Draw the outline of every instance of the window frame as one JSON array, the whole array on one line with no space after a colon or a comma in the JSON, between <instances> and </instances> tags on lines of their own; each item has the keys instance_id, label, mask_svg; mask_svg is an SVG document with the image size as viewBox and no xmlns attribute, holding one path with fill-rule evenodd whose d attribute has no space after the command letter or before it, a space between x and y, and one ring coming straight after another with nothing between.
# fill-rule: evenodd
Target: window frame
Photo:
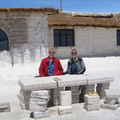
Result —
<instances>
[{"instance_id":1,"label":"window frame","mask_svg":"<svg viewBox=\"0 0 120 120\"><path fill-rule=\"evenodd\" d=\"M70 47L75 46L74 33L74 29L53 29L54 37L54 47ZM72 39L71 42L68 40L68 36L71 36ZM58 42L55 41L55 36L58 37ZM62 37L64 37L65 40L62 44ZM67 31L71 31L71 33L70 33ZM65 41L65 45L63 45L64 43ZM59 32L57 33L54 32ZM69 45L70 44L72 45Z\"/></svg>"}]
</instances>

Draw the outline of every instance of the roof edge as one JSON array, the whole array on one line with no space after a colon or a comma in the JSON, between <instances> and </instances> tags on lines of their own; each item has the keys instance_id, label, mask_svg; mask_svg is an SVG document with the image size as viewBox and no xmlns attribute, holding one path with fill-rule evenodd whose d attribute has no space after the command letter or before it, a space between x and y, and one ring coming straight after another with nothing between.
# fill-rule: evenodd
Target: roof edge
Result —
<instances>
[{"instance_id":1,"label":"roof edge","mask_svg":"<svg viewBox=\"0 0 120 120\"><path fill-rule=\"evenodd\" d=\"M22 12L26 13L25 12L29 13L33 12L31 13L35 12L42 13L59 13L59 9L51 8L45 7L47 8L0 8L0 13L4 12L2 13L7 13L18 12L16 13L21 12L22 14Z\"/></svg>"},{"instance_id":2,"label":"roof edge","mask_svg":"<svg viewBox=\"0 0 120 120\"><path fill-rule=\"evenodd\" d=\"M75 26L88 27L98 27L111 28L120 28L120 24L119 26L117 25L101 25L97 24L99 25L95 25L83 24L78 24L70 25L62 23L60 24L61 23L57 24L59 23L50 24L49 22L48 26L51 27L59 27L57 26L61 27L65 26L63 27L67 26L66 27L70 26L75 27Z\"/></svg>"}]
</instances>

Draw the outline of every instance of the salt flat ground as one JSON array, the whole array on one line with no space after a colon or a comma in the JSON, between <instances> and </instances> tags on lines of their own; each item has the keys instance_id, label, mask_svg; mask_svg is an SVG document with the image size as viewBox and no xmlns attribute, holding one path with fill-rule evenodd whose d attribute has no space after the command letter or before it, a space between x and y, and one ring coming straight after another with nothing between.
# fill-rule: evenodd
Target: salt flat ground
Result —
<instances>
[{"instance_id":1,"label":"salt flat ground","mask_svg":"<svg viewBox=\"0 0 120 120\"><path fill-rule=\"evenodd\" d=\"M10 103L11 107L11 112L1 113L0 114L0 120L32 120L34 119L29 117L30 113L29 111L23 110L19 107L19 101L17 97L17 96L19 93L20 88L18 84L18 79L22 76L28 77L32 77L38 74L39 63L28 63L24 65L18 64L16 64L12 67L9 63L5 62L7 63L0 63L0 101L7 101ZM50 117L48 118L43 118L40 120L89 120L87 119L92 120L120 120L120 108L119 108L116 110L100 109L100 110L88 112L83 108L84 104L82 103L78 104L73 104L73 114L60 116L57 113L57 107L55 107L49 108L50 113ZM83 58L84 61L87 69L85 73L86 75L93 74L99 74L100 76L106 74L114 77L114 82L111 82L110 89L120 89L120 57L117 57L113 56L111 57L105 57L87 58ZM65 71L66 68L67 62L69 60L61 60L62 65Z\"/></svg>"}]
</instances>

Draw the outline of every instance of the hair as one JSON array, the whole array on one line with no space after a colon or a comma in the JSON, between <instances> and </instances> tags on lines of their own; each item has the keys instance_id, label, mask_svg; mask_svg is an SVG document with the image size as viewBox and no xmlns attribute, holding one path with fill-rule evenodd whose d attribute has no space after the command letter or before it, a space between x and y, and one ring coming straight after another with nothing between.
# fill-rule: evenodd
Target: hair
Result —
<instances>
[{"instance_id":1,"label":"hair","mask_svg":"<svg viewBox=\"0 0 120 120\"><path fill-rule=\"evenodd\" d=\"M78 50L74 49L70 52L72 53L74 50L77 54L77 51Z\"/></svg>"},{"instance_id":2,"label":"hair","mask_svg":"<svg viewBox=\"0 0 120 120\"><path fill-rule=\"evenodd\" d=\"M54 48L50 48L48 52L52 51L51 50L55 52L55 49Z\"/></svg>"}]
</instances>

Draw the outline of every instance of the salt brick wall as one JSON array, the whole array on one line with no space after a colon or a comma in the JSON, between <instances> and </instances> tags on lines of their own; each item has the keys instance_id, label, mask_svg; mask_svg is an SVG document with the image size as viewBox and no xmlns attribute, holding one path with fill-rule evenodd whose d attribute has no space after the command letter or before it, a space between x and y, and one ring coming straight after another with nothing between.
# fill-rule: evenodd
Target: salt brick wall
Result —
<instances>
[{"instance_id":1,"label":"salt brick wall","mask_svg":"<svg viewBox=\"0 0 120 120\"><path fill-rule=\"evenodd\" d=\"M47 55L48 37L48 27L47 14L37 13L0 13L0 29L1 29L6 33L8 37L10 51L1 51L0 54L0 63L4 60L7 62L11 63L13 65L16 63L23 63L39 61L44 57Z\"/></svg>"},{"instance_id":2,"label":"salt brick wall","mask_svg":"<svg viewBox=\"0 0 120 120\"><path fill-rule=\"evenodd\" d=\"M120 46L117 46L117 41L116 30L118 29L114 28L110 28L86 27L76 27L74 28L75 38L75 46L71 47L55 47L56 51L56 57L61 58L69 58L70 56L71 50L74 48L78 50L78 56L86 57L101 56L107 56L120 55ZM54 41L53 28L49 28L49 34L48 32L49 38L49 47L55 46L54 45Z\"/></svg>"}]
</instances>

